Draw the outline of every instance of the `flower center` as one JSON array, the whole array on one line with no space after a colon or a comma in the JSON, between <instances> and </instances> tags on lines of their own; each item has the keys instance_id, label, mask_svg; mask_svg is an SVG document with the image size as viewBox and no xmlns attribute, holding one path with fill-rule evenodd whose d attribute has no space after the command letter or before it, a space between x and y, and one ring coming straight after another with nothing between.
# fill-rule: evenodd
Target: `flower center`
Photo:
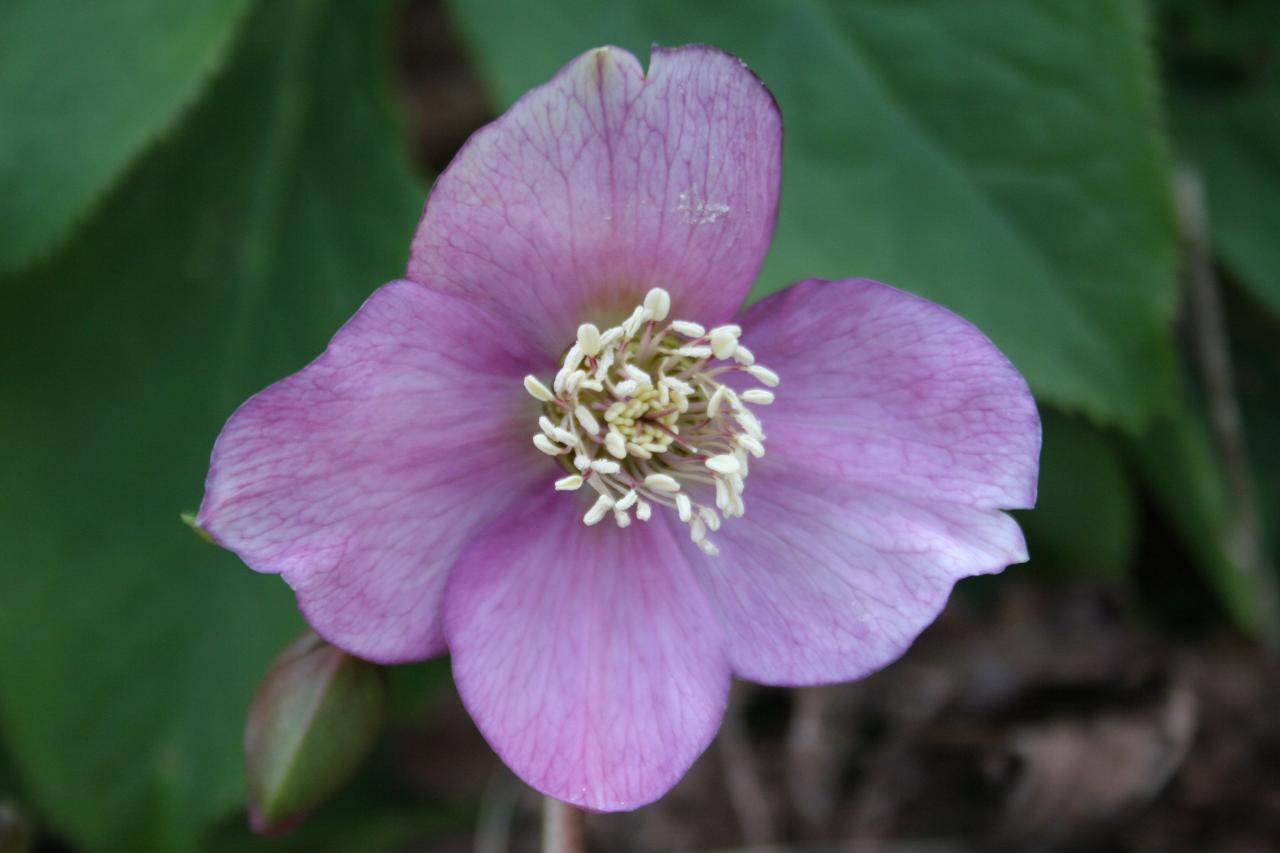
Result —
<instances>
[{"instance_id":1,"label":"flower center","mask_svg":"<svg viewBox=\"0 0 1280 853\"><path fill-rule=\"evenodd\" d=\"M739 342L741 327L726 325L707 330L695 322L667 320L671 299L665 290L655 287L621 325L601 331L591 323L582 324L550 388L532 375L524 377L524 388L544 405L533 444L542 452L559 458L568 475L555 482L555 490L577 490L587 485L599 495L582 520L592 526L611 513L620 528L630 526L632 510L639 521L649 521L653 503L673 509L690 528L691 539L710 555L718 552L707 533L718 529L722 519L745 514L743 495L749 456L763 457L765 437L759 420L747 405L769 405L775 395L763 387L737 392L720 380L729 372L745 372L765 386L777 386L779 378L772 370L754 363L754 355Z\"/></svg>"}]
</instances>

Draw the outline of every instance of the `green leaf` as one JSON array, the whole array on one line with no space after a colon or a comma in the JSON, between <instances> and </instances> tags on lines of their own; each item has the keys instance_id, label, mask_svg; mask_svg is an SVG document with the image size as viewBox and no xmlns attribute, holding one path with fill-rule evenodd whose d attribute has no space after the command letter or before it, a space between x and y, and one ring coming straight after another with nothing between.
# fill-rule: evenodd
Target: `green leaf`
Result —
<instances>
[{"instance_id":1,"label":"green leaf","mask_svg":"<svg viewBox=\"0 0 1280 853\"><path fill-rule=\"evenodd\" d=\"M601 43L618 43L644 56L651 43L709 42L739 55L768 84L780 103L786 128L783 198L775 243L755 296L805 277L873 276L941 301L977 323L1009 354L1045 400L1132 428L1171 403L1175 385L1169 324L1175 298L1176 226L1141 4L1090 0L802 0L638 0L556 0L518 5L494 0L453 0L456 18L503 104L548 77L577 53Z\"/></svg>"},{"instance_id":2,"label":"green leaf","mask_svg":"<svg viewBox=\"0 0 1280 853\"><path fill-rule=\"evenodd\" d=\"M201 541L178 518L199 500L210 448L223 421L247 395L308 362L374 287L401 274L422 196L396 141L384 93L387 4L271 0L249 21L231 66L173 138L156 149L107 203L65 254L7 284L0 324L0 446L0 542L0 726L31 794L51 821L80 847L97 851L191 850L204 826L237 806L244 796L240 732L253 687L270 658L302 625L287 589L277 577L256 575L231 555Z\"/></svg>"},{"instance_id":3,"label":"green leaf","mask_svg":"<svg viewBox=\"0 0 1280 853\"><path fill-rule=\"evenodd\" d=\"M1206 418L1188 395L1176 416L1160 420L1135 444L1136 454L1145 484L1180 536L1224 608L1238 627L1251 632L1259 631L1258 594L1248 568L1241 563L1230 547L1231 499Z\"/></svg>"},{"instance_id":4,"label":"green leaf","mask_svg":"<svg viewBox=\"0 0 1280 853\"><path fill-rule=\"evenodd\" d=\"M0 185L0 271L12 271L51 249L110 187L138 154L174 121L222 59L248 6L248 0L211 0L191 3L168 0L97 0L87 3L64 0L11 0L0 7Z\"/></svg>"},{"instance_id":5,"label":"green leaf","mask_svg":"<svg viewBox=\"0 0 1280 853\"><path fill-rule=\"evenodd\" d=\"M1213 248L1242 286L1280 318L1280 213L1280 85L1263 91L1214 98L1185 96L1173 100L1177 144L1201 172L1207 189L1209 222Z\"/></svg>"},{"instance_id":6,"label":"green leaf","mask_svg":"<svg viewBox=\"0 0 1280 853\"><path fill-rule=\"evenodd\" d=\"M1038 573L1071 578L1086 577L1121 582L1127 579L1135 543L1136 515L1135 499L1127 471L1112 438L1080 421L1049 410L1042 410L1044 435L1037 505L1034 510L1017 514L1027 537L1032 566Z\"/></svg>"}]
</instances>

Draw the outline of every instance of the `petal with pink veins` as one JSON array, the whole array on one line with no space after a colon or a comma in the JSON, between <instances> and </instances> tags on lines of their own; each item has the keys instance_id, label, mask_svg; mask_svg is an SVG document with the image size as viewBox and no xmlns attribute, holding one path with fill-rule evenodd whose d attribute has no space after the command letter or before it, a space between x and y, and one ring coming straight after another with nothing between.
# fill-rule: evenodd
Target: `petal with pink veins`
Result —
<instances>
[{"instance_id":1,"label":"petal with pink veins","mask_svg":"<svg viewBox=\"0 0 1280 853\"><path fill-rule=\"evenodd\" d=\"M447 573L461 547L530 483L554 477L554 470L528 441L537 410L520 381L539 356L479 307L411 281L396 281L377 290L311 365L250 398L229 419L215 444L198 524L257 571L281 573L297 594L300 609L319 634L352 654L383 663L420 660L444 651L440 603Z\"/></svg>"},{"instance_id":2,"label":"petal with pink veins","mask_svg":"<svg viewBox=\"0 0 1280 853\"><path fill-rule=\"evenodd\" d=\"M722 720L730 680L722 629L668 526L656 519L619 531L609 516L596 527L585 527L580 518L590 502L534 492L522 514L497 522L460 557L446 591L446 629L456 685L468 710L493 748L522 779L543 793L586 808L605 811L632 809L652 801L672 787L709 743Z\"/></svg>"},{"instance_id":3,"label":"petal with pink veins","mask_svg":"<svg viewBox=\"0 0 1280 853\"><path fill-rule=\"evenodd\" d=\"M689 543L684 549L726 621L734 674L768 684L799 685L858 679L896 659L938 614L958 578L997 571L1026 559L1025 543L1016 522L1001 510L1034 505L1040 440L1040 420L1025 380L989 340L971 324L932 302L873 281L803 282L750 308L742 317L743 337L758 359L781 376L774 403L761 411L768 455L752 464L745 494L746 517L728 520L714 538L721 554L708 559Z\"/></svg>"},{"instance_id":4,"label":"petal with pink veins","mask_svg":"<svg viewBox=\"0 0 1280 853\"><path fill-rule=\"evenodd\" d=\"M993 572L1026 559L1025 545L1016 521L1001 511L942 501L918 500L819 475L799 467L771 449L765 458L753 463L746 493L746 516L726 521L713 537L720 554L708 558L689 542L684 549L725 622L733 671L739 677L771 685L794 686L840 682L860 678L896 660L942 609L955 582L965 576Z\"/></svg>"},{"instance_id":5,"label":"petal with pink veins","mask_svg":"<svg viewBox=\"0 0 1280 853\"><path fill-rule=\"evenodd\" d=\"M407 276L472 296L536 338L551 352L559 353L580 323L614 324L653 287L665 287L672 295L673 315L712 324L730 318L744 299L763 260L774 227L780 178L781 120L771 94L740 60L709 46L697 45L654 50L647 75L634 55L613 46L590 51L566 66L553 80L521 97L506 114L473 135L435 184L413 243Z\"/></svg>"},{"instance_id":6,"label":"petal with pink veins","mask_svg":"<svg viewBox=\"0 0 1280 853\"><path fill-rule=\"evenodd\" d=\"M1034 506L1041 436L1039 416L1031 392L1015 367L978 328L938 304L872 280L802 281L752 306L742 314L743 338L759 361L781 375L774 404L759 411L768 437L769 454L784 453L793 463L836 477L915 499L952 501L986 508L1021 509Z\"/></svg>"}]
</instances>

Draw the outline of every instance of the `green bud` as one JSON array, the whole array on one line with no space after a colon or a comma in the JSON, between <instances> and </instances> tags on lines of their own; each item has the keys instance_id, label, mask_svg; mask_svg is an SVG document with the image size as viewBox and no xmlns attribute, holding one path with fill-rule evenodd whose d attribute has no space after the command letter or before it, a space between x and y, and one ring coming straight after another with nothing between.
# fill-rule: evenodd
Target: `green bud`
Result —
<instances>
[{"instance_id":1,"label":"green bud","mask_svg":"<svg viewBox=\"0 0 1280 853\"><path fill-rule=\"evenodd\" d=\"M308 631L277 657L255 694L246 724L245 744L251 828L260 833L285 832L343 785L371 748L381 725L385 687L381 668L346 654Z\"/></svg>"}]
</instances>

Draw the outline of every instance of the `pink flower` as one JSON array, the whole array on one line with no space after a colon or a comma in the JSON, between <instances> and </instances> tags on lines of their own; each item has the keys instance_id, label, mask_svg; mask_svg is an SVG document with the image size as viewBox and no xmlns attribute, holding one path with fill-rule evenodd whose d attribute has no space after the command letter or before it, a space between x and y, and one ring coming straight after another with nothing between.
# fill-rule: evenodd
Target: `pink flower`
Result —
<instances>
[{"instance_id":1,"label":"pink flower","mask_svg":"<svg viewBox=\"0 0 1280 853\"><path fill-rule=\"evenodd\" d=\"M1038 414L1022 376L979 330L936 304L870 280L803 281L735 315L764 259L776 216L782 124L770 92L737 59L707 46L655 50L647 75L632 54L610 47L586 53L472 137L434 187L412 246L407 276L376 291L311 365L254 396L231 417L214 447L199 524L257 571L281 573L315 631L352 654L387 664L450 653L460 697L494 749L528 784L554 797L599 811L635 808L666 793L710 742L723 716L731 675L775 685L810 685L859 678L895 660L941 609L955 580L1027 559L1023 537L1005 510L1034 505L1040 435Z\"/></svg>"}]
</instances>

